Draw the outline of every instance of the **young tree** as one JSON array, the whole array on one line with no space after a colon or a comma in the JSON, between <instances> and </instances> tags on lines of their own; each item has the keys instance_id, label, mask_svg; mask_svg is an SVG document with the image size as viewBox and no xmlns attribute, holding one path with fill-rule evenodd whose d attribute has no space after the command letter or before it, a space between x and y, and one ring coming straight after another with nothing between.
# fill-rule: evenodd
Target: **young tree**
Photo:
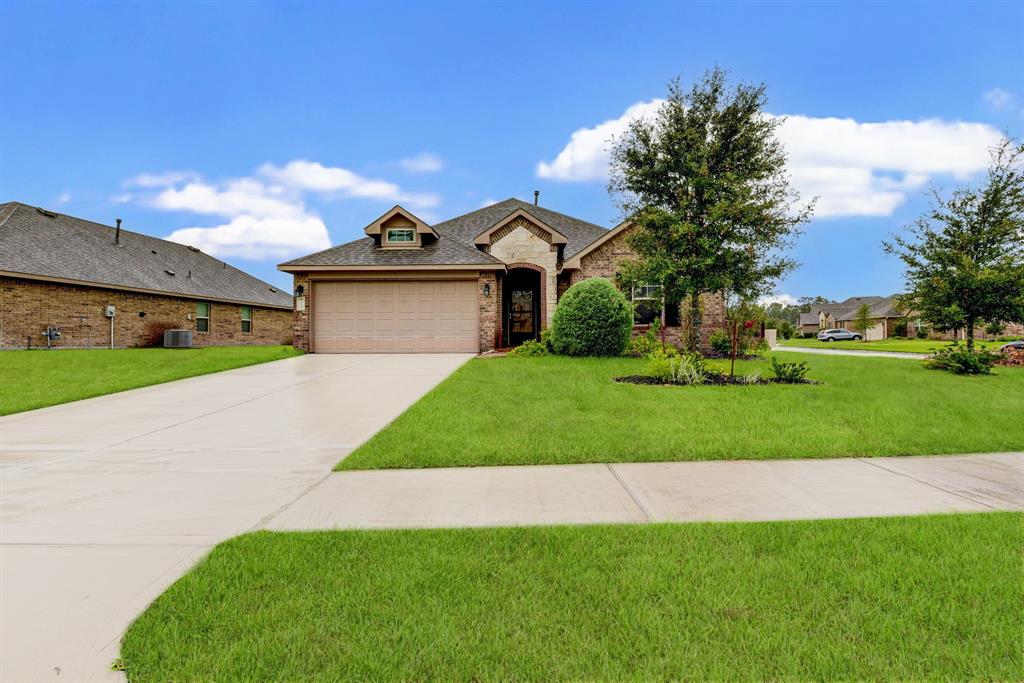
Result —
<instances>
[{"instance_id":1,"label":"young tree","mask_svg":"<svg viewBox=\"0 0 1024 683\"><path fill-rule=\"evenodd\" d=\"M657 283L662 285L666 305L676 305L688 298L689 336L687 346L696 351L700 343L700 294L730 291L749 301L772 291L777 280L796 265L782 253L810 215L810 207L795 208L796 195L789 187L784 150L774 134L782 120L764 114L765 86L740 84L729 90L724 70L715 68L685 92L676 79L668 85L668 97L652 120L637 119L612 147L610 191L636 227L626 239L639 258L622 266L619 277L626 283Z\"/></svg>"},{"instance_id":2,"label":"young tree","mask_svg":"<svg viewBox=\"0 0 1024 683\"><path fill-rule=\"evenodd\" d=\"M883 243L885 252L896 255L906 264L907 292L903 300L934 326L943 329L965 328L967 348L973 349L975 326L983 323L1024 322L1024 145L1006 138L993 152L986 180L981 187L960 186L947 199L934 191L932 208L908 227L909 236L894 235L891 242Z\"/></svg>"},{"instance_id":3,"label":"young tree","mask_svg":"<svg viewBox=\"0 0 1024 683\"><path fill-rule=\"evenodd\" d=\"M854 329L860 333L862 337L862 341L866 340L868 330L871 326L871 320L872 318L869 304L861 304L856 311L853 323Z\"/></svg>"}]
</instances>

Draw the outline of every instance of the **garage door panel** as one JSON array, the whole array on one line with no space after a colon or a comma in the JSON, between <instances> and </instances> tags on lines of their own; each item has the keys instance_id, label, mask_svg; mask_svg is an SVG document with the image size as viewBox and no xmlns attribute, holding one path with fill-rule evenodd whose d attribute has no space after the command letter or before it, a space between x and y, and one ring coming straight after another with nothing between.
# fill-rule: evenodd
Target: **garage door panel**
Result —
<instances>
[{"instance_id":1,"label":"garage door panel","mask_svg":"<svg viewBox=\"0 0 1024 683\"><path fill-rule=\"evenodd\" d=\"M476 282L472 280L446 281L424 281L378 282L366 281L317 283L314 288L314 352L476 352L478 348L478 310Z\"/></svg>"}]
</instances>

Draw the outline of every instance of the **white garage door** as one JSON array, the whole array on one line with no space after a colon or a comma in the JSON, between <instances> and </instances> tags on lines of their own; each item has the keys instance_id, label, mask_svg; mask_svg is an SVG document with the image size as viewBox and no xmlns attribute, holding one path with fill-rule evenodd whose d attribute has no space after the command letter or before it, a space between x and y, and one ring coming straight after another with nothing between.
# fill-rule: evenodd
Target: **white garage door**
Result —
<instances>
[{"instance_id":1,"label":"white garage door","mask_svg":"<svg viewBox=\"0 0 1024 683\"><path fill-rule=\"evenodd\" d=\"M324 282L315 284L313 306L314 352L327 353L356 352L478 352L478 306L475 280L445 281L424 281L366 282Z\"/></svg>"}]
</instances>

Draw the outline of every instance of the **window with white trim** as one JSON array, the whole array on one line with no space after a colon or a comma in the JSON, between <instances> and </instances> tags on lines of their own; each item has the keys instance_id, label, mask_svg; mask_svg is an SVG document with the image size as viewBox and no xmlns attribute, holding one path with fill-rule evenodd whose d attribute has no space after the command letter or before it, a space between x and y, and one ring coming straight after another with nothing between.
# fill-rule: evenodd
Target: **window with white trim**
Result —
<instances>
[{"instance_id":1,"label":"window with white trim","mask_svg":"<svg viewBox=\"0 0 1024 683\"><path fill-rule=\"evenodd\" d=\"M251 333L252 329L252 310L250 306L242 306L240 310L241 320L241 331L244 333Z\"/></svg>"},{"instance_id":2,"label":"window with white trim","mask_svg":"<svg viewBox=\"0 0 1024 683\"><path fill-rule=\"evenodd\" d=\"M416 239L416 233L414 228L388 228L386 237L388 244L414 244Z\"/></svg>"},{"instance_id":3,"label":"window with white trim","mask_svg":"<svg viewBox=\"0 0 1024 683\"><path fill-rule=\"evenodd\" d=\"M661 285L645 283L633 286L631 296L634 306L634 324L650 324L656 319L660 319L664 302L663 297L663 289Z\"/></svg>"}]
</instances>

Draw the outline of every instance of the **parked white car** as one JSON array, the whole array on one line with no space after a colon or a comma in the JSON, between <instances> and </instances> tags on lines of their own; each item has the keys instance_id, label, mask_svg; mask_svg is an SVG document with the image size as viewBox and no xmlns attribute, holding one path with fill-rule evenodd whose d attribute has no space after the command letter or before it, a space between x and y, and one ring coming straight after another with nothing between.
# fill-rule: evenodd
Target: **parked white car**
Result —
<instances>
[{"instance_id":1,"label":"parked white car","mask_svg":"<svg viewBox=\"0 0 1024 683\"><path fill-rule=\"evenodd\" d=\"M827 342L849 340L858 340L862 339L861 335L845 329L827 329L821 331L817 336L817 340Z\"/></svg>"}]
</instances>

